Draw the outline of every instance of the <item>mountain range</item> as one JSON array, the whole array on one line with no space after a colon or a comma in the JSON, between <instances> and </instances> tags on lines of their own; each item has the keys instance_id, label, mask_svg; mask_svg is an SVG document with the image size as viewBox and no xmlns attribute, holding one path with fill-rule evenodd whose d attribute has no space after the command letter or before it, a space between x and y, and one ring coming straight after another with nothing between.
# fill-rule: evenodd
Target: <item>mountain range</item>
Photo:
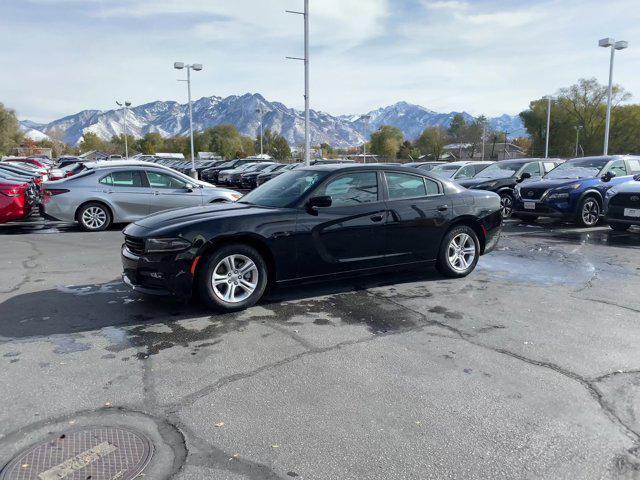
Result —
<instances>
[{"instance_id":1,"label":"mountain range","mask_svg":"<svg viewBox=\"0 0 640 480\"><path fill-rule=\"evenodd\" d=\"M347 147L361 145L366 137L383 125L392 125L402 130L406 138L415 140L425 128L436 126L448 127L456 113L462 114L467 121L473 120L473 116L465 112L439 113L404 101L393 105L377 109L366 114L334 116L321 111L310 110L312 144L327 143L336 147ZM291 145L301 145L304 141L304 112L290 108L279 102L268 102L261 94L247 94L240 96L231 96L224 98L214 96L201 98L193 103L194 131L200 131L219 124L234 124L242 134L254 137L259 133L260 122L257 110L262 110L264 129L268 128L284 136ZM22 129L28 137L38 140L55 138L71 145L78 145L85 133L92 132L105 140L124 132L123 123L124 114L122 109L105 111L97 110L86 110L45 124L24 120L20 122ZM140 138L150 132L156 132L165 137L189 134L188 105L172 101L157 101L130 108L127 115L128 133ZM508 132L511 137L525 136L526 132L519 116L503 115L489 119L489 125L495 130Z\"/></svg>"}]
</instances>

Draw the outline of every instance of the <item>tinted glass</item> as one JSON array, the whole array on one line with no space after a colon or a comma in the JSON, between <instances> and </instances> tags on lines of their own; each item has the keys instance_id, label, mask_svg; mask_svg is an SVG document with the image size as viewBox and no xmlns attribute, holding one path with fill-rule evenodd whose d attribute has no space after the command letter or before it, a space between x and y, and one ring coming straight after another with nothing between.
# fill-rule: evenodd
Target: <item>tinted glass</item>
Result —
<instances>
[{"instance_id":1,"label":"tinted glass","mask_svg":"<svg viewBox=\"0 0 640 480\"><path fill-rule=\"evenodd\" d=\"M406 198L414 198L428 195L427 194L425 183L422 177L412 175L389 172L385 172L389 195L390 200L394 200Z\"/></svg>"},{"instance_id":2,"label":"tinted glass","mask_svg":"<svg viewBox=\"0 0 640 480\"><path fill-rule=\"evenodd\" d=\"M613 173L617 176L624 176L628 175L626 167L625 162L621 160L619 161L613 162L611 166L610 167L609 171Z\"/></svg>"},{"instance_id":3,"label":"tinted glass","mask_svg":"<svg viewBox=\"0 0 640 480\"><path fill-rule=\"evenodd\" d=\"M317 196L327 195L332 197L332 207L361 205L378 201L378 189L377 174L374 172L364 172L343 175L327 183L327 185L318 192Z\"/></svg>"},{"instance_id":4,"label":"tinted glass","mask_svg":"<svg viewBox=\"0 0 640 480\"><path fill-rule=\"evenodd\" d=\"M556 179L568 179L591 178L597 177L600 172L607 164L609 160L608 158L590 158L588 159L572 160L561 164L549 173L545 178Z\"/></svg>"},{"instance_id":5,"label":"tinted glass","mask_svg":"<svg viewBox=\"0 0 640 480\"><path fill-rule=\"evenodd\" d=\"M439 165L433 168L432 172L447 178L451 178L458 170L460 167L460 165L442 164L444 165Z\"/></svg>"},{"instance_id":6,"label":"tinted glass","mask_svg":"<svg viewBox=\"0 0 640 480\"><path fill-rule=\"evenodd\" d=\"M525 166L521 173L529 173L532 177L536 176L540 176L541 174L539 162L532 162Z\"/></svg>"},{"instance_id":7,"label":"tinted glass","mask_svg":"<svg viewBox=\"0 0 640 480\"><path fill-rule=\"evenodd\" d=\"M640 160L635 159L631 159L629 160L628 160L631 170L630 174L635 174L633 175L640 173Z\"/></svg>"},{"instance_id":8,"label":"tinted glass","mask_svg":"<svg viewBox=\"0 0 640 480\"><path fill-rule=\"evenodd\" d=\"M473 165L468 165L460 169L460 170L455 176L456 179L466 179L471 178L475 176L477 172L475 166Z\"/></svg>"},{"instance_id":9,"label":"tinted glass","mask_svg":"<svg viewBox=\"0 0 640 480\"><path fill-rule=\"evenodd\" d=\"M167 174L157 172L147 171L146 173L149 183L152 188L177 189L182 189L186 187L186 182L185 182Z\"/></svg>"},{"instance_id":10,"label":"tinted glass","mask_svg":"<svg viewBox=\"0 0 640 480\"><path fill-rule=\"evenodd\" d=\"M111 175L112 181L112 185L118 187L142 187L142 182L138 171L119 171L117 172L112 172Z\"/></svg>"},{"instance_id":11,"label":"tinted glass","mask_svg":"<svg viewBox=\"0 0 640 480\"><path fill-rule=\"evenodd\" d=\"M485 168L478 174L477 178L497 179L502 178L507 178L517 174L515 173L526 164L523 162L498 162Z\"/></svg>"},{"instance_id":12,"label":"tinted glass","mask_svg":"<svg viewBox=\"0 0 640 480\"><path fill-rule=\"evenodd\" d=\"M238 203L244 203L268 207L288 207L297 204L308 191L316 186L326 177L328 173L303 169L296 169L278 176L243 197Z\"/></svg>"}]
</instances>

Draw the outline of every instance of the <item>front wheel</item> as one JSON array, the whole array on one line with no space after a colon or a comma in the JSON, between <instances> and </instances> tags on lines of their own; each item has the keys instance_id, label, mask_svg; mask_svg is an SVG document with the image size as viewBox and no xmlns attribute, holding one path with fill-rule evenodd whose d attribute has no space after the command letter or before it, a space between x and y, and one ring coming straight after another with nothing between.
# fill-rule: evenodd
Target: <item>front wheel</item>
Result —
<instances>
[{"instance_id":1,"label":"front wheel","mask_svg":"<svg viewBox=\"0 0 640 480\"><path fill-rule=\"evenodd\" d=\"M465 225L461 225L453 228L444 237L440 250L437 265L438 270L444 275L449 277L456 278L464 277L470 274L476 267L480 254L480 244L477 236L473 229Z\"/></svg>"},{"instance_id":2,"label":"front wheel","mask_svg":"<svg viewBox=\"0 0 640 480\"><path fill-rule=\"evenodd\" d=\"M508 192L500 193L501 205L501 209L502 217L505 219L511 218L513 213L513 209L514 199L512 194Z\"/></svg>"},{"instance_id":3,"label":"front wheel","mask_svg":"<svg viewBox=\"0 0 640 480\"><path fill-rule=\"evenodd\" d=\"M585 198L580 202L578 210L577 221L578 225L584 227L595 227L599 222L601 209L600 204L595 197L590 196Z\"/></svg>"},{"instance_id":4,"label":"front wheel","mask_svg":"<svg viewBox=\"0 0 640 480\"><path fill-rule=\"evenodd\" d=\"M258 251L248 245L238 244L232 244L220 248L208 259L198 279L198 287L202 298L211 309L224 313L239 311L255 305L263 295L267 285L267 268L264 260Z\"/></svg>"}]
</instances>

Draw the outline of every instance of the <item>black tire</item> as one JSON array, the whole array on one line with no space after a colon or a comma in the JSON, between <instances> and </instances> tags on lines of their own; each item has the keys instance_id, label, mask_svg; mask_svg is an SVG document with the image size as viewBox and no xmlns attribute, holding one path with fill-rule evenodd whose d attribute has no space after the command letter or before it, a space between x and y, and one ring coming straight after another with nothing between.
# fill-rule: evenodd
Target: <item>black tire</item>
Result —
<instances>
[{"instance_id":1,"label":"black tire","mask_svg":"<svg viewBox=\"0 0 640 480\"><path fill-rule=\"evenodd\" d=\"M229 244L221 247L208 257L197 278L197 286L201 299L209 308L218 312L225 313L240 311L255 305L262 298L268 283L268 270L264 259L256 249L244 244ZM244 266L251 266L244 262L245 258L251 261L255 267L255 271L251 270L251 278L244 276L237 276ZM234 267L239 268L232 271L226 268L224 260L233 256L237 257ZM233 289L233 296L237 295L239 299L225 300L225 294L230 290L226 289ZM245 282L249 284L255 283L255 289L251 292L244 286ZM217 287L214 287L214 272L218 277L220 283ZM229 277L227 281L225 275Z\"/></svg>"},{"instance_id":2,"label":"black tire","mask_svg":"<svg viewBox=\"0 0 640 480\"><path fill-rule=\"evenodd\" d=\"M441 246L436 266L439 272L447 277L456 278L464 277L470 274L475 268L480 256L480 242L474 230L470 227L466 225L460 225L452 228L444 237ZM451 249L455 250L459 247L454 246L454 241L466 235L473 244L474 254L473 252L473 260L465 256L464 261L469 265L463 269L464 265L451 259ZM471 244L465 243L470 248ZM456 253L460 253L459 248Z\"/></svg>"},{"instance_id":3,"label":"black tire","mask_svg":"<svg viewBox=\"0 0 640 480\"><path fill-rule=\"evenodd\" d=\"M612 230L619 232L626 232L631 226L630 224L624 223L610 223L609 225Z\"/></svg>"},{"instance_id":4,"label":"black tire","mask_svg":"<svg viewBox=\"0 0 640 480\"><path fill-rule=\"evenodd\" d=\"M600 221L600 214L602 209L599 201L595 196L589 195L584 198L580 201L576 215L576 222L579 226L588 228L597 226Z\"/></svg>"},{"instance_id":5,"label":"black tire","mask_svg":"<svg viewBox=\"0 0 640 480\"><path fill-rule=\"evenodd\" d=\"M77 217L78 222L82 230L90 232L104 231L111 226L113 219L110 209L102 203L98 202L91 202L82 206L78 212Z\"/></svg>"},{"instance_id":6,"label":"black tire","mask_svg":"<svg viewBox=\"0 0 640 480\"><path fill-rule=\"evenodd\" d=\"M501 204L501 210L503 219L508 219L512 217L513 213L514 199L513 195L509 192L500 192Z\"/></svg>"}]
</instances>

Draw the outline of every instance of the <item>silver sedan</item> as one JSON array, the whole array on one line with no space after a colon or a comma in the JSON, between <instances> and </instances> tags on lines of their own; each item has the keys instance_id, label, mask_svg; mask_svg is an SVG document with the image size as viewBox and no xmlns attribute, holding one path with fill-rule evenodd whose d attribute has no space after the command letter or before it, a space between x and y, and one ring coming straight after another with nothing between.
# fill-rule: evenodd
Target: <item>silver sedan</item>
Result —
<instances>
[{"instance_id":1,"label":"silver sedan","mask_svg":"<svg viewBox=\"0 0 640 480\"><path fill-rule=\"evenodd\" d=\"M211 203L237 200L242 196L234 191L216 187L210 184L196 180L165 167L145 162L99 162L92 164L86 164L86 170L72 177L57 181L44 183L44 199L41 205L41 215L51 220L70 222L78 222L82 229L89 231L99 231L104 230L114 223L130 223L146 216L165 210L203 205Z\"/></svg>"}]
</instances>

